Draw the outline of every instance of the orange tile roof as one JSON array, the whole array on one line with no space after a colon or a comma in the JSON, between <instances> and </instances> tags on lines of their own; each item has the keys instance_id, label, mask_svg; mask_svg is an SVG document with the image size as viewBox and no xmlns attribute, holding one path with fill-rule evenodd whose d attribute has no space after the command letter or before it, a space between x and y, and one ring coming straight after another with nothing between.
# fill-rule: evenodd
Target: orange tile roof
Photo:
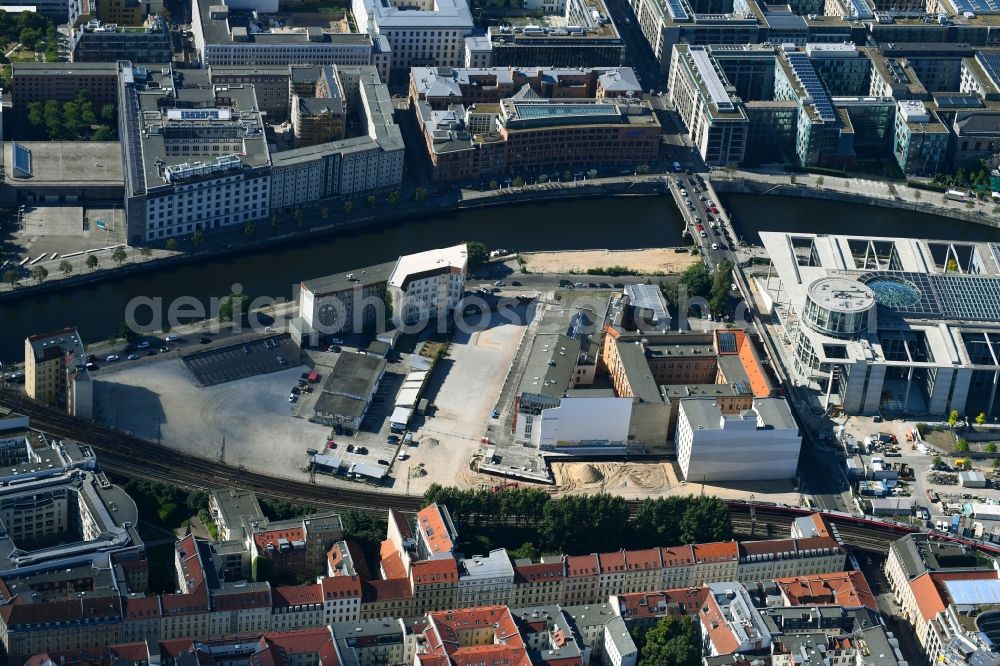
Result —
<instances>
[{"instance_id":1,"label":"orange tile roof","mask_svg":"<svg viewBox=\"0 0 1000 666\"><path fill-rule=\"evenodd\" d=\"M694 563L694 556L692 546L675 546L673 547L660 547L661 557L665 567L671 567L688 566Z\"/></svg>"},{"instance_id":2,"label":"orange tile roof","mask_svg":"<svg viewBox=\"0 0 1000 666\"><path fill-rule=\"evenodd\" d=\"M193 534L189 534L175 544L175 552L181 563L181 569L184 575L188 589L194 590L205 583L205 574L202 565L198 549L196 540Z\"/></svg>"},{"instance_id":3,"label":"orange tile roof","mask_svg":"<svg viewBox=\"0 0 1000 666\"><path fill-rule=\"evenodd\" d=\"M702 626L704 630L709 636L716 654L731 654L739 648L740 642L734 635L721 609L711 594L707 594L704 604L699 612Z\"/></svg>"},{"instance_id":4,"label":"orange tile roof","mask_svg":"<svg viewBox=\"0 0 1000 666\"><path fill-rule=\"evenodd\" d=\"M432 555L448 553L453 552L454 544L448 531L444 517L437 504L433 504L417 512L417 527L424 539Z\"/></svg>"},{"instance_id":5,"label":"orange tile roof","mask_svg":"<svg viewBox=\"0 0 1000 666\"><path fill-rule=\"evenodd\" d=\"M396 550L395 545L388 539L383 541L380 547L380 563L384 578L391 579L406 578L407 574L405 564L400 553Z\"/></svg>"},{"instance_id":6,"label":"orange tile roof","mask_svg":"<svg viewBox=\"0 0 1000 666\"><path fill-rule=\"evenodd\" d=\"M453 582L458 580L458 570L456 561L450 557L444 559L416 561L411 566L410 576L414 586L419 585L446 582Z\"/></svg>"},{"instance_id":7,"label":"orange tile roof","mask_svg":"<svg viewBox=\"0 0 1000 666\"><path fill-rule=\"evenodd\" d=\"M160 615L160 600L158 596L153 596L149 597L129 597L125 598L125 614L127 618L133 619L159 617Z\"/></svg>"},{"instance_id":8,"label":"orange tile roof","mask_svg":"<svg viewBox=\"0 0 1000 666\"><path fill-rule=\"evenodd\" d=\"M916 578L909 583L920 613L924 622L928 622L945 609L945 603L929 571Z\"/></svg>"},{"instance_id":9,"label":"orange tile roof","mask_svg":"<svg viewBox=\"0 0 1000 666\"><path fill-rule=\"evenodd\" d=\"M708 594L708 588L704 587L692 588L678 588L658 591L622 594L615 595L623 616L628 619L657 618L666 615L689 615L698 611Z\"/></svg>"},{"instance_id":10,"label":"orange tile roof","mask_svg":"<svg viewBox=\"0 0 1000 666\"><path fill-rule=\"evenodd\" d=\"M861 571L845 571L822 574L806 575L797 577L776 579L775 583L781 590L790 605L837 605L851 608L866 607L878 612L877 603L868 583Z\"/></svg>"},{"instance_id":11,"label":"orange tile roof","mask_svg":"<svg viewBox=\"0 0 1000 666\"><path fill-rule=\"evenodd\" d=\"M694 559L699 563L708 563L715 562L734 561L738 560L739 555L738 544L734 541L728 542L719 542L700 544L695 544L692 546Z\"/></svg>"}]
</instances>

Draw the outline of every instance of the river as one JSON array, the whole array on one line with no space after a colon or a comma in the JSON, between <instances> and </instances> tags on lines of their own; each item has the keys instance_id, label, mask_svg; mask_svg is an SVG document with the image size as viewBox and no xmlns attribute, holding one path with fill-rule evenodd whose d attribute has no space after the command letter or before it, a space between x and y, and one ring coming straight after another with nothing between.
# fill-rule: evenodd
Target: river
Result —
<instances>
[{"instance_id":1,"label":"river","mask_svg":"<svg viewBox=\"0 0 1000 666\"><path fill-rule=\"evenodd\" d=\"M182 295L204 300L227 293L236 282L251 296L293 297L293 286L301 280L390 260L396 256L471 240L480 240L489 246L533 250L608 248L621 249L681 245L682 218L671 200L665 197L624 197L521 205L465 211L358 230L322 238L312 238L201 263L152 271L0 303L0 361L21 360L26 335L76 325L87 342L104 340L117 331L127 302L136 296L161 297L165 303ZM757 230L799 230L816 232L960 239L964 240L997 238L996 231L969 223L899 210L816 200L750 195L729 195L722 200L737 222L737 232L755 243Z\"/></svg>"}]
</instances>

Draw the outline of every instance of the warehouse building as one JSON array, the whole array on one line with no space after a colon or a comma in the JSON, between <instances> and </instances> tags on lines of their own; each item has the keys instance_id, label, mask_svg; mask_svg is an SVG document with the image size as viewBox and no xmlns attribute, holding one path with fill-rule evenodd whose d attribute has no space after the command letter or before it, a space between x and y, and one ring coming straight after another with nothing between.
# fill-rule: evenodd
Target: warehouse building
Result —
<instances>
[{"instance_id":1,"label":"warehouse building","mask_svg":"<svg viewBox=\"0 0 1000 666\"><path fill-rule=\"evenodd\" d=\"M315 419L331 427L336 424L358 430L385 372L386 360L377 356L344 351L340 354L332 370L325 381L315 406Z\"/></svg>"}]
</instances>

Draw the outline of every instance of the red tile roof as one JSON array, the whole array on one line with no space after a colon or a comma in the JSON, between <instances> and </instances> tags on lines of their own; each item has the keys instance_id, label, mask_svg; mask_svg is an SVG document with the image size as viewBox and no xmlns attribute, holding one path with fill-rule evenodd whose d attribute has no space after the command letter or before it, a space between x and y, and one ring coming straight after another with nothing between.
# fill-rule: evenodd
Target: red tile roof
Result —
<instances>
[{"instance_id":1,"label":"red tile roof","mask_svg":"<svg viewBox=\"0 0 1000 666\"><path fill-rule=\"evenodd\" d=\"M408 522L403 514L390 509L390 518L395 524L400 534L404 539L409 538L413 538L413 534Z\"/></svg>"},{"instance_id":2,"label":"red tile roof","mask_svg":"<svg viewBox=\"0 0 1000 666\"><path fill-rule=\"evenodd\" d=\"M159 617L160 613L160 600L158 596L150 597L130 597L125 599L125 617L132 619Z\"/></svg>"},{"instance_id":3,"label":"red tile roof","mask_svg":"<svg viewBox=\"0 0 1000 666\"><path fill-rule=\"evenodd\" d=\"M196 541L193 534L189 534L175 544L175 553L181 564L181 569L184 575L187 589L193 591L205 583L205 575Z\"/></svg>"},{"instance_id":4,"label":"red tile roof","mask_svg":"<svg viewBox=\"0 0 1000 666\"><path fill-rule=\"evenodd\" d=\"M599 554L600 569L602 573L623 572L626 567L626 559L624 550L616 552Z\"/></svg>"},{"instance_id":5,"label":"red tile roof","mask_svg":"<svg viewBox=\"0 0 1000 666\"><path fill-rule=\"evenodd\" d=\"M358 576L338 576L334 577L324 577L321 582L324 599L334 599L357 598L361 598L361 590L362 578Z\"/></svg>"},{"instance_id":6,"label":"red tile roof","mask_svg":"<svg viewBox=\"0 0 1000 666\"><path fill-rule=\"evenodd\" d=\"M560 580L564 578L564 560L557 561L559 562L545 563L536 563L525 565L514 565L514 584L534 583Z\"/></svg>"},{"instance_id":7,"label":"red tile roof","mask_svg":"<svg viewBox=\"0 0 1000 666\"><path fill-rule=\"evenodd\" d=\"M625 551L626 565L627 571L637 571L662 568L661 549L657 548L650 548L652 549Z\"/></svg>"},{"instance_id":8,"label":"red tile roof","mask_svg":"<svg viewBox=\"0 0 1000 666\"><path fill-rule=\"evenodd\" d=\"M620 594L615 597L619 605L623 616L627 619L658 618L667 615L689 615L697 612L708 594L708 590L705 586L695 588L681 588L645 593L638 593Z\"/></svg>"},{"instance_id":9,"label":"red tile roof","mask_svg":"<svg viewBox=\"0 0 1000 666\"><path fill-rule=\"evenodd\" d=\"M314 653L323 655L327 648L332 647L332 637L329 627L314 628L265 633L264 638L271 644L282 649L288 655L309 654ZM331 650L327 658L320 661L324 666L337 666L338 662Z\"/></svg>"},{"instance_id":10,"label":"red tile roof","mask_svg":"<svg viewBox=\"0 0 1000 666\"><path fill-rule=\"evenodd\" d=\"M437 504L433 504L417 512L417 527L429 549L432 555L448 553L452 552L455 547L448 530L446 522L441 510Z\"/></svg>"},{"instance_id":11,"label":"red tile roof","mask_svg":"<svg viewBox=\"0 0 1000 666\"><path fill-rule=\"evenodd\" d=\"M234 590L230 588L223 591L214 591L210 593L212 611L238 611L243 609L262 608L271 608L272 602L270 589Z\"/></svg>"},{"instance_id":12,"label":"red tile roof","mask_svg":"<svg viewBox=\"0 0 1000 666\"><path fill-rule=\"evenodd\" d=\"M837 605L849 608L867 607L877 612L878 607L869 585L861 571L846 571L778 579L774 581L781 590L789 605Z\"/></svg>"},{"instance_id":13,"label":"red tile roof","mask_svg":"<svg viewBox=\"0 0 1000 666\"><path fill-rule=\"evenodd\" d=\"M412 592L408 579L402 578L403 579L381 580L374 580L368 581L362 584L362 603L371 603L384 602L396 600L403 600L412 598Z\"/></svg>"},{"instance_id":14,"label":"red tile roof","mask_svg":"<svg viewBox=\"0 0 1000 666\"><path fill-rule=\"evenodd\" d=\"M567 577L578 577L595 576L600 573L600 565L598 556L595 554L580 556L570 556L566 557L566 573Z\"/></svg>"},{"instance_id":15,"label":"red tile roof","mask_svg":"<svg viewBox=\"0 0 1000 666\"><path fill-rule=\"evenodd\" d=\"M323 604L323 590L321 584L307 584L309 585L285 586L275 586L272 591L272 604L274 608L284 608L314 604Z\"/></svg>"},{"instance_id":16,"label":"red tile roof","mask_svg":"<svg viewBox=\"0 0 1000 666\"><path fill-rule=\"evenodd\" d=\"M285 539L289 541L306 541L306 532L304 528L300 527L283 529L262 531L254 533L253 538L257 548L261 550L265 549L269 544L273 544L276 549L279 545L279 539Z\"/></svg>"},{"instance_id":17,"label":"red tile roof","mask_svg":"<svg viewBox=\"0 0 1000 666\"><path fill-rule=\"evenodd\" d=\"M485 607L428 613L430 625L423 634L424 639L423 652L420 656L422 665L433 665L450 663L456 666L475 666L483 663L492 664L508 664L512 666L531 666L527 650L513 618L507 606L485 606ZM476 629L492 629L493 642L484 644L472 644L467 632Z\"/></svg>"},{"instance_id":18,"label":"red tile roof","mask_svg":"<svg viewBox=\"0 0 1000 666\"><path fill-rule=\"evenodd\" d=\"M911 589L915 597L919 611L925 621L929 621L946 608L948 601L945 593L940 584L947 581L960 580L996 580L998 576L996 570L976 570L974 571L957 571L953 572L925 573L910 582Z\"/></svg>"}]
</instances>

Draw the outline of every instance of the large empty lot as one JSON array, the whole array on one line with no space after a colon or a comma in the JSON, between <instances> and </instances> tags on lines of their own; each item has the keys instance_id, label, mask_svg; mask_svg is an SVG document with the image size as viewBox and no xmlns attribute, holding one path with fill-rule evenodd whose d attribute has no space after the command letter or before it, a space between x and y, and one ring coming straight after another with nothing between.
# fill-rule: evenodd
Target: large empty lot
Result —
<instances>
[{"instance_id":1,"label":"large empty lot","mask_svg":"<svg viewBox=\"0 0 1000 666\"><path fill-rule=\"evenodd\" d=\"M449 356L439 364L425 394L436 408L433 418L426 419L414 436L420 445L410 451L411 456L396 472L400 483L405 483L408 472L422 462L429 474L410 478L409 487L411 493L422 493L430 483L457 484L467 474L471 454L479 445L514 354L525 330L524 323L498 322L490 328L470 334L457 332L453 340ZM523 317L523 305L516 310Z\"/></svg>"},{"instance_id":2,"label":"large empty lot","mask_svg":"<svg viewBox=\"0 0 1000 666\"><path fill-rule=\"evenodd\" d=\"M214 458L219 455L222 442L225 437L225 462L281 476L306 478L307 448L321 448L329 429L292 416L287 395L303 370L303 366L204 388L195 387L189 372L178 359L168 359L102 375L95 385L95 403L100 420L167 446L207 458Z\"/></svg>"}]
</instances>

